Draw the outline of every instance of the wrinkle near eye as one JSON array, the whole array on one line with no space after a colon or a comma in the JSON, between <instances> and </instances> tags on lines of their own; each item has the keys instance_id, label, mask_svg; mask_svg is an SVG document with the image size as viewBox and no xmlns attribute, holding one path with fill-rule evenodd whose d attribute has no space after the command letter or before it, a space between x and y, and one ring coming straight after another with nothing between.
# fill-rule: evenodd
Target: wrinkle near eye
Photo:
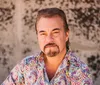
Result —
<instances>
[{"instance_id":1,"label":"wrinkle near eye","mask_svg":"<svg viewBox=\"0 0 100 85\"><path fill-rule=\"evenodd\" d=\"M53 31L53 33L59 33L59 30L55 30L57 31Z\"/></svg>"},{"instance_id":2,"label":"wrinkle near eye","mask_svg":"<svg viewBox=\"0 0 100 85\"><path fill-rule=\"evenodd\" d=\"M46 35L46 32L42 30L40 32L39 30L39 35Z\"/></svg>"},{"instance_id":3,"label":"wrinkle near eye","mask_svg":"<svg viewBox=\"0 0 100 85\"><path fill-rule=\"evenodd\" d=\"M51 31L60 31L60 28L55 28Z\"/></svg>"},{"instance_id":4,"label":"wrinkle near eye","mask_svg":"<svg viewBox=\"0 0 100 85\"><path fill-rule=\"evenodd\" d=\"M54 30L53 28L52 34L54 37L59 35L60 31L60 28L55 28Z\"/></svg>"},{"instance_id":5,"label":"wrinkle near eye","mask_svg":"<svg viewBox=\"0 0 100 85\"><path fill-rule=\"evenodd\" d=\"M44 32L42 33L39 34L41 35L48 35Z\"/></svg>"}]
</instances>

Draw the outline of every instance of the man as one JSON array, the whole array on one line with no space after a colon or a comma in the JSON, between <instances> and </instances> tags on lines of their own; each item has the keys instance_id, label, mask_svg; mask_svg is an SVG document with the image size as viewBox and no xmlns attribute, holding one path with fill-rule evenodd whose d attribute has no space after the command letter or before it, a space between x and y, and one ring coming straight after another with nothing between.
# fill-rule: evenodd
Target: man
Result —
<instances>
[{"instance_id":1,"label":"man","mask_svg":"<svg viewBox=\"0 0 100 85\"><path fill-rule=\"evenodd\" d=\"M2 85L92 85L92 80L91 80L89 71L87 65L85 64L77 57L71 52L69 50L69 30L66 19L65 13L61 10L57 8L47 8L39 11L37 17L36 24L35 26L39 44L41 51L39 54L32 56L27 57L21 61L22 62L15 66L7 78L3 83Z\"/></svg>"}]
</instances>

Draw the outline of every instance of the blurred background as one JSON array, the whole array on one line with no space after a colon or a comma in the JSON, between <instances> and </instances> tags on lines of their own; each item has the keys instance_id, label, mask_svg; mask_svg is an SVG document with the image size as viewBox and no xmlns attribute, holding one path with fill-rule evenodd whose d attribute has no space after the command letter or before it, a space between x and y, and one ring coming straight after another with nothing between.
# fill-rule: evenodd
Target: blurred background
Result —
<instances>
[{"instance_id":1,"label":"blurred background","mask_svg":"<svg viewBox=\"0 0 100 85\"><path fill-rule=\"evenodd\" d=\"M39 48L35 31L35 22L38 9L39 10L43 8L50 7L57 7L63 9L66 14L67 20L69 25L70 33L70 47L75 54L79 57L80 57L82 61L83 61L89 66L93 79L94 85L100 85L100 0L0 0L0 84L2 83L9 73L14 66L18 63L25 57L33 54L39 51Z\"/></svg>"}]
</instances>

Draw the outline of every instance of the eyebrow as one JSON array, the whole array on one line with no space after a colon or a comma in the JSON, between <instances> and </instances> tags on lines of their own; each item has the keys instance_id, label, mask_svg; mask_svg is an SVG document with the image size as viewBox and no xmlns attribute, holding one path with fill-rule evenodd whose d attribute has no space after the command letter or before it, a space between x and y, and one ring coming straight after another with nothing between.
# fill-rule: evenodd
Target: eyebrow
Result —
<instances>
[{"instance_id":1,"label":"eyebrow","mask_svg":"<svg viewBox=\"0 0 100 85\"><path fill-rule=\"evenodd\" d=\"M54 28L52 31L60 30L60 28ZM46 32L42 30L40 31L38 32L41 33Z\"/></svg>"},{"instance_id":2,"label":"eyebrow","mask_svg":"<svg viewBox=\"0 0 100 85\"><path fill-rule=\"evenodd\" d=\"M53 31L60 30L60 28L56 28L51 31Z\"/></svg>"},{"instance_id":3,"label":"eyebrow","mask_svg":"<svg viewBox=\"0 0 100 85\"><path fill-rule=\"evenodd\" d=\"M42 30L40 31L38 32L41 33L46 32Z\"/></svg>"}]
</instances>

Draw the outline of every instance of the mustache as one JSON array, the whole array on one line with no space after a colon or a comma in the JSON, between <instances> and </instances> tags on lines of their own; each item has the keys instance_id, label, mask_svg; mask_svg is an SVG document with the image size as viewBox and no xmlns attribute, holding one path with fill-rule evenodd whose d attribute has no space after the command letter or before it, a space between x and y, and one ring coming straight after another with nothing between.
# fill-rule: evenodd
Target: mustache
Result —
<instances>
[{"instance_id":1,"label":"mustache","mask_svg":"<svg viewBox=\"0 0 100 85\"><path fill-rule=\"evenodd\" d=\"M44 48L48 47L49 46L55 46L59 47L54 43L49 43L45 45Z\"/></svg>"}]
</instances>

